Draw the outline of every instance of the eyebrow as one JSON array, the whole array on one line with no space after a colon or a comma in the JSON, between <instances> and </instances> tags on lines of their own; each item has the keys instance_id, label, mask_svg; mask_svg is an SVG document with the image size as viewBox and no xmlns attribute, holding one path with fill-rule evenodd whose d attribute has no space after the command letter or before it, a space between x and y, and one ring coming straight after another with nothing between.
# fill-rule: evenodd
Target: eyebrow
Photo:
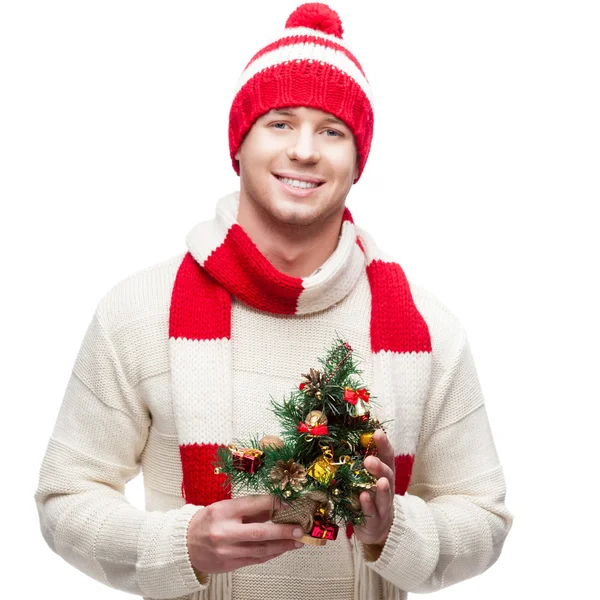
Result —
<instances>
[{"instance_id":1,"label":"eyebrow","mask_svg":"<svg viewBox=\"0 0 600 600\"><path fill-rule=\"evenodd\" d=\"M329 122L334 123L345 126L347 125L342 121L339 119L335 117L328 117L324 119L324 122Z\"/></svg>"},{"instance_id":2,"label":"eyebrow","mask_svg":"<svg viewBox=\"0 0 600 600\"><path fill-rule=\"evenodd\" d=\"M271 114L285 116L290 116L292 117L297 115L291 110L287 109L272 109L266 114ZM323 119L322 121L325 122L337 124L346 127L348 126L345 123L339 119L333 116L330 116Z\"/></svg>"},{"instance_id":3,"label":"eyebrow","mask_svg":"<svg viewBox=\"0 0 600 600\"><path fill-rule=\"evenodd\" d=\"M290 110L286 109L271 109L268 114L274 114L286 116L293 116L296 114Z\"/></svg>"}]
</instances>

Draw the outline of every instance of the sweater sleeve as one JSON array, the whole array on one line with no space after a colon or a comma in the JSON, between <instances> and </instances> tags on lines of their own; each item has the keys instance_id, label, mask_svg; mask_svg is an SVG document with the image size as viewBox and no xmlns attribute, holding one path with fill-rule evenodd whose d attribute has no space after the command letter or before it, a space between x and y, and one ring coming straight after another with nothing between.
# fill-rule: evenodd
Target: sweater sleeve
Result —
<instances>
[{"instance_id":1,"label":"sweater sleeve","mask_svg":"<svg viewBox=\"0 0 600 600\"><path fill-rule=\"evenodd\" d=\"M482 394L468 340L462 328L449 358L434 363L434 377L423 420L410 485L405 495L396 495L394 501L394 521L388 538L377 560L369 561L370 550L357 540L357 545L367 566L381 575L390 584L406 592L429 592L438 590L482 573L498 559L505 539L511 527L513 518L505 506L505 482L492 436Z\"/></svg>"},{"instance_id":2,"label":"sweater sleeve","mask_svg":"<svg viewBox=\"0 0 600 600\"><path fill-rule=\"evenodd\" d=\"M109 338L97 310L87 330L72 371L54 429L50 438L40 471L39 483L35 495L42 533L50 548L80 570L101 582L119 590L158 599L175 598L207 588L209 576L199 582L190 562L187 546L187 528L192 517L201 507L190 505L166 512L138 510L124 496L125 484L137 475L140 469L140 458L147 440L151 421L149 412L138 392L128 381L123 364Z\"/></svg>"}]
</instances>

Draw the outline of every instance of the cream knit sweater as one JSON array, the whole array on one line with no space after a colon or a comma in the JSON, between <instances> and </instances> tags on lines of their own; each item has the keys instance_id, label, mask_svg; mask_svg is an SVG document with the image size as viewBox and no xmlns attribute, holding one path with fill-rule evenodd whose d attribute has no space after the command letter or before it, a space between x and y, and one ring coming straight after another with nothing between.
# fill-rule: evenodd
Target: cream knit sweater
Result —
<instances>
[{"instance_id":1,"label":"cream knit sweater","mask_svg":"<svg viewBox=\"0 0 600 600\"><path fill-rule=\"evenodd\" d=\"M497 560L513 519L504 505L505 487L469 345L460 323L435 297L417 285L410 286L416 305L428 324L432 340L432 383L420 430L410 488L404 496L395 495L395 521L380 559L370 563L355 536L348 540L342 529L337 540L322 547L305 547L268 562L211 578L210 586L201 585L191 568L186 543L187 524L199 507L185 504L181 494L182 471L171 400L168 327L171 291L183 254L133 275L114 287L99 303L82 343L41 469L39 486L35 494L42 532L50 547L79 569L107 585L149 598L264 600L298 599L359 600L382 598L406 599L406 592L430 592L481 573ZM337 333L351 340L358 356L369 357L369 311L371 296L365 273L346 297L326 310L307 316L281 316L265 313L234 300L232 310L233 382L233 437L245 438L262 433L278 433L278 423L269 409L268 397L282 398L297 384L300 371L314 365ZM123 496L125 486L142 468L147 510L136 510ZM372 364L368 358L361 366L365 383L372 379Z\"/></svg>"}]
</instances>

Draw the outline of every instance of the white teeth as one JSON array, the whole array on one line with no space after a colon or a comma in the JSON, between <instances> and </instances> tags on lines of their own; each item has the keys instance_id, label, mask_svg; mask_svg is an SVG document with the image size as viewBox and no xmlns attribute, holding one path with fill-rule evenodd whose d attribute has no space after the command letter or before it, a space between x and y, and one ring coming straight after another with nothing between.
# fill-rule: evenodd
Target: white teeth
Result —
<instances>
[{"instance_id":1,"label":"white teeth","mask_svg":"<svg viewBox=\"0 0 600 600\"><path fill-rule=\"evenodd\" d=\"M311 183L303 181L295 180L283 177L278 177L281 181L285 183L294 187L303 188L315 188L320 185L317 183Z\"/></svg>"}]
</instances>

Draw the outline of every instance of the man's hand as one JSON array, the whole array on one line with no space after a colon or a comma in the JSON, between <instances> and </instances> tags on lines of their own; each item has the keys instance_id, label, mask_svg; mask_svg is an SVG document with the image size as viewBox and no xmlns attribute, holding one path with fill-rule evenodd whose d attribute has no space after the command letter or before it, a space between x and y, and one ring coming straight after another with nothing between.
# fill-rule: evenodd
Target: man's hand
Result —
<instances>
[{"instance_id":1,"label":"man's hand","mask_svg":"<svg viewBox=\"0 0 600 600\"><path fill-rule=\"evenodd\" d=\"M215 573L228 572L243 567L268 561L290 550L302 547L302 543L295 541L304 535L300 526L268 523L273 505L273 498L268 495L252 495L216 502L198 511L191 520L188 529L187 542L190 559L194 568L201 573Z\"/></svg>"},{"instance_id":2,"label":"man's hand","mask_svg":"<svg viewBox=\"0 0 600 600\"><path fill-rule=\"evenodd\" d=\"M394 490L395 478L394 451L384 431L379 429L375 431L373 440L378 450L378 457L372 456L367 457L364 462L366 468L377 480L376 486L369 492L362 492L360 496L361 507L366 517L365 525L355 528L355 535L363 544L380 547L378 551L370 548L370 554L373 559L377 558L388 536L394 517Z\"/></svg>"}]
</instances>

